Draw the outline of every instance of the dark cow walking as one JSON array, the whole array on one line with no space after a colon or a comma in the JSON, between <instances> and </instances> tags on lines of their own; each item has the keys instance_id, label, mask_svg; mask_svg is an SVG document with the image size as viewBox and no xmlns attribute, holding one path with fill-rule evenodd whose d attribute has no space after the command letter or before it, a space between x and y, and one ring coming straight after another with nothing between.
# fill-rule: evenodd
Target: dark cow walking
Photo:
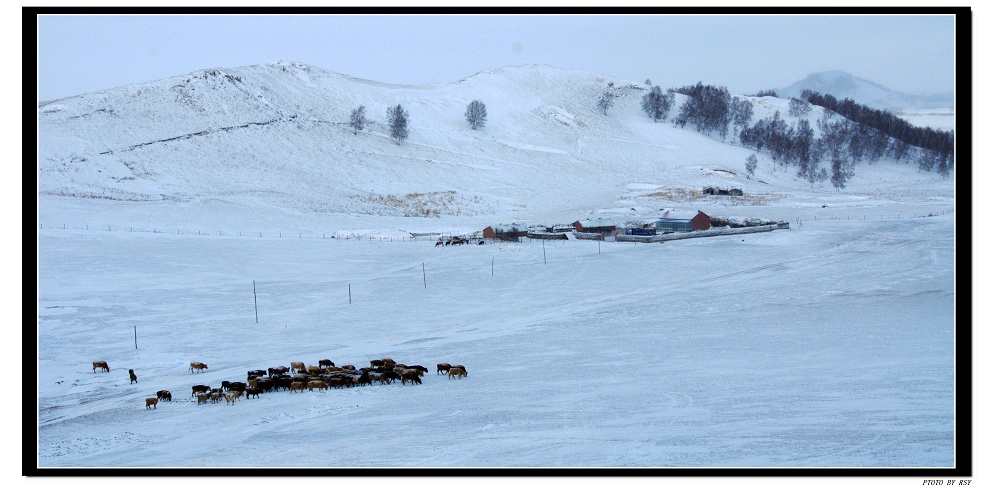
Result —
<instances>
[{"instance_id":1,"label":"dark cow walking","mask_svg":"<svg viewBox=\"0 0 993 490\"><path fill-rule=\"evenodd\" d=\"M137 377L134 372L133 369L129 369L130 382L129 384L133 383L137 383Z\"/></svg>"}]
</instances>

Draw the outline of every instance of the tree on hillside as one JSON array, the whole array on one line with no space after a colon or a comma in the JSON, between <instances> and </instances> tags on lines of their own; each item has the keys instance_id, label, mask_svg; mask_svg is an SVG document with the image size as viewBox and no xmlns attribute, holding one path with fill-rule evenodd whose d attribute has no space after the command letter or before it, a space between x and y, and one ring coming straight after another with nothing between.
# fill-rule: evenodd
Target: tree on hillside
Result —
<instances>
[{"instance_id":1,"label":"tree on hillside","mask_svg":"<svg viewBox=\"0 0 993 490\"><path fill-rule=\"evenodd\" d=\"M810 112L812 107L810 103L805 100L795 98L791 98L789 104L789 114L796 117L800 117L804 116Z\"/></svg>"},{"instance_id":2,"label":"tree on hillside","mask_svg":"<svg viewBox=\"0 0 993 490\"><path fill-rule=\"evenodd\" d=\"M745 168L749 179L754 176L754 171L756 170L758 161L757 162L757 157L755 153L752 153L746 160Z\"/></svg>"},{"instance_id":3,"label":"tree on hillside","mask_svg":"<svg viewBox=\"0 0 993 490\"><path fill-rule=\"evenodd\" d=\"M737 130L739 132L748 126L753 116L753 107L751 102L746 99L742 98L740 99L734 99L730 106L731 116L730 116L732 124Z\"/></svg>"},{"instance_id":4,"label":"tree on hillside","mask_svg":"<svg viewBox=\"0 0 993 490\"><path fill-rule=\"evenodd\" d=\"M796 163L800 167L799 176L803 176L810 172L816 172L816 164L819 159L816 154L813 128L806 119L800 120L791 133L790 149L787 158L787 163Z\"/></svg>"},{"instance_id":5,"label":"tree on hillside","mask_svg":"<svg viewBox=\"0 0 993 490\"><path fill-rule=\"evenodd\" d=\"M839 155L833 156L831 165L832 169L831 182L834 187L839 190L843 189L847 180L849 180L854 174L851 164L842 159Z\"/></svg>"},{"instance_id":6,"label":"tree on hillside","mask_svg":"<svg viewBox=\"0 0 993 490\"><path fill-rule=\"evenodd\" d=\"M408 114L399 103L398 106L387 108L387 121L390 131L390 136L397 141L397 146L409 136L408 125Z\"/></svg>"},{"instance_id":7,"label":"tree on hillside","mask_svg":"<svg viewBox=\"0 0 993 490\"><path fill-rule=\"evenodd\" d=\"M667 93L663 94L659 86L654 86L642 99L642 108L656 123L660 120L665 121L668 115L670 109L674 101L674 93L671 89Z\"/></svg>"},{"instance_id":8,"label":"tree on hillside","mask_svg":"<svg viewBox=\"0 0 993 490\"><path fill-rule=\"evenodd\" d=\"M605 116L607 114L607 110L613 106L616 95L608 90L603 93L598 100L597 105L598 110L602 111Z\"/></svg>"},{"instance_id":9,"label":"tree on hillside","mask_svg":"<svg viewBox=\"0 0 993 490\"><path fill-rule=\"evenodd\" d=\"M682 127L689 123L693 125L697 131L707 133L715 131L719 134L722 140L726 138L729 124L731 120L731 95L725 87L706 86L699 82L694 86L688 86L677 89L675 91L687 96L688 100L682 105L674 123Z\"/></svg>"},{"instance_id":10,"label":"tree on hillside","mask_svg":"<svg viewBox=\"0 0 993 490\"><path fill-rule=\"evenodd\" d=\"M466 120L474 131L479 127L484 127L486 122L487 114L485 104L478 100L473 100L467 107L465 114Z\"/></svg>"},{"instance_id":11,"label":"tree on hillside","mask_svg":"<svg viewBox=\"0 0 993 490\"><path fill-rule=\"evenodd\" d=\"M357 134L357 132L363 130L366 123L365 108L362 104L358 108L353 110L351 114L350 119L349 125L353 130L353 134Z\"/></svg>"}]
</instances>

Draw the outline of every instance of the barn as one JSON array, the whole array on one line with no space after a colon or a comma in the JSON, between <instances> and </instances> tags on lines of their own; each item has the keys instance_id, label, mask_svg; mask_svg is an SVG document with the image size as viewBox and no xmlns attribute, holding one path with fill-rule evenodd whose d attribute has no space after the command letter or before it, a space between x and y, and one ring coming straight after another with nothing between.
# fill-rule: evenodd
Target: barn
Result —
<instances>
[{"instance_id":1,"label":"barn","mask_svg":"<svg viewBox=\"0 0 993 490\"><path fill-rule=\"evenodd\" d=\"M483 231L483 239L494 239L515 241L519 241L519 239L528 235L527 225L515 223L511 223L509 224L505 224L490 226L486 227Z\"/></svg>"},{"instance_id":2,"label":"barn","mask_svg":"<svg viewBox=\"0 0 993 490\"><path fill-rule=\"evenodd\" d=\"M609 235L614 233L616 230L616 226L612 221L601 218L591 220L580 220L573 223L573 226L577 232L590 233L601 233Z\"/></svg>"},{"instance_id":3,"label":"barn","mask_svg":"<svg viewBox=\"0 0 993 490\"><path fill-rule=\"evenodd\" d=\"M695 213L682 213L669 210L660 219L655 222L655 227L657 231L666 232L686 232L691 231L706 230L710 228L710 217L701 211Z\"/></svg>"}]
</instances>

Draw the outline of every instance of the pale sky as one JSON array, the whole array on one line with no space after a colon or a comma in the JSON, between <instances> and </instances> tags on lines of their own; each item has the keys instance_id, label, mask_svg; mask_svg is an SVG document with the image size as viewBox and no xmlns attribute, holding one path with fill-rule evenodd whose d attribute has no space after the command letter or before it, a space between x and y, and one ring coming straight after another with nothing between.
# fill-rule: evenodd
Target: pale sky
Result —
<instances>
[{"instance_id":1,"label":"pale sky","mask_svg":"<svg viewBox=\"0 0 993 490\"><path fill-rule=\"evenodd\" d=\"M481 71L510 65L543 64L638 82L648 79L663 88L702 83L725 86L734 94L748 94L787 86L816 71L841 70L903 93L951 93L954 81L954 16L870 15L749 15L303 15L254 16L240 15L192 15L38 16L38 102L160 79L208 68L230 68L289 60L360 78L396 84L446 84Z\"/></svg>"}]
</instances>

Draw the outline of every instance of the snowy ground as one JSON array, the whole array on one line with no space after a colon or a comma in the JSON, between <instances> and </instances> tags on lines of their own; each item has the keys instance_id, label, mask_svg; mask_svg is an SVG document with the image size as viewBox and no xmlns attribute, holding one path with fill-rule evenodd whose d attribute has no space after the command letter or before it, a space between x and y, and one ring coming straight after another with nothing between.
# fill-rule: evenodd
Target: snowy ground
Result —
<instances>
[{"instance_id":1,"label":"snowy ground","mask_svg":"<svg viewBox=\"0 0 993 490\"><path fill-rule=\"evenodd\" d=\"M38 232L38 466L43 467L592 467L946 467L954 466L954 213L913 219L919 206L889 206L866 212L888 216L804 219L789 230L657 244L553 242L435 248L433 243L148 233L45 227ZM189 387L244 379L247 370L321 359L360 366L381 357L432 367L441 361L466 365L470 376L459 381L429 373L422 386L373 386L306 394L274 393L235 404L197 406ZM176 398L145 411L144 399L164 388ZM91 373L91 360L107 359L111 373ZM196 359L211 366L205 373L190 374L187 366ZM258 290L258 324L253 305L252 280ZM139 375L138 385L128 383L129 367ZM788 217L804 210L781 209Z\"/></svg>"},{"instance_id":2,"label":"snowy ground","mask_svg":"<svg viewBox=\"0 0 993 490\"><path fill-rule=\"evenodd\" d=\"M907 162L860 163L843 190L802 181L761 153L754 177L745 177L744 161L753 152L734 143L647 119L638 105L646 86L538 65L491 70L444 86L400 87L359 80L294 63L195 73L43 104L38 109L38 188L37 239L37 453L40 468L211 468L286 467L427 468L584 467L653 468L951 468L955 461L956 206L955 177L922 172ZM790 230L653 244L577 241L435 248L433 240L410 241L411 233L469 233L507 222L554 225L592 217L624 222L656 219L662 210L790 221ZM320 360L363 366L383 357L431 367L442 362L466 365L470 376L456 381L429 373L421 386L372 386L305 394L275 393L226 405L196 406L191 385L244 380L248 370ZM386 106L399 101L412 112L411 138L400 146L389 140L380 118ZM471 131L460 117L468 100L484 96L491 113L485 130ZM357 136L347 129L348 112L360 104L369 106L370 126ZM787 113L787 100L753 97L757 118ZM590 104L611 81L621 96L607 117ZM744 198L701 196L706 186L743 188ZM920 113L918 122L952 129L950 115ZM165 388L176 398L147 411L143 400ZM108 360L111 373L92 373L94 360ZM205 373L189 373L191 360L209 364ZM129 384L127 369L137 372L139 384Z\"/></svg>"}]
</instances>

